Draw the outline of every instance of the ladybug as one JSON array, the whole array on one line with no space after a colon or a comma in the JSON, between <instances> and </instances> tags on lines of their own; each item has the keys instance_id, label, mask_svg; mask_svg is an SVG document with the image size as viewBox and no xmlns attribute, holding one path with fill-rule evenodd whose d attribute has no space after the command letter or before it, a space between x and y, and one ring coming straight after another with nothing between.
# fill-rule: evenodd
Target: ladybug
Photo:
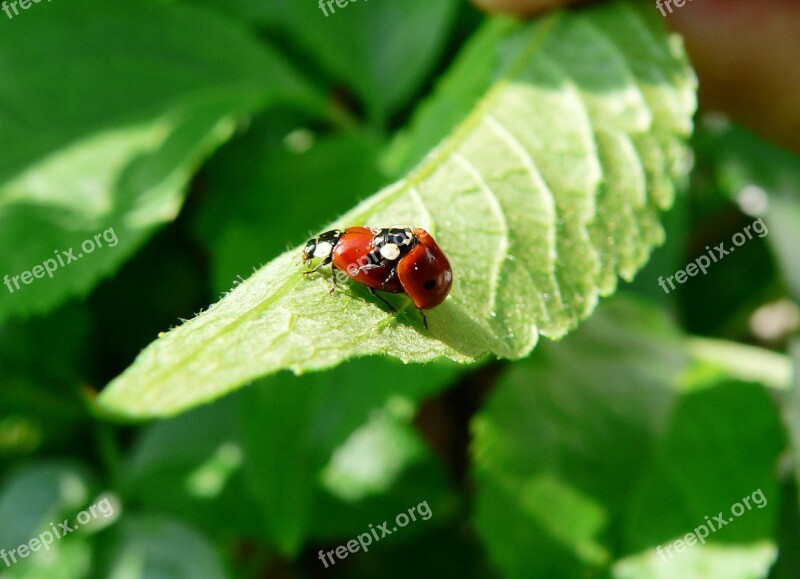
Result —
<instances>
[{"instance_id":1,"label":"ladybug","mask_svg":"<svg viewBox=\"0 0 800 579\"><path fill-rule=\"evenodd\" d=\"M387 301L374 291L378 290L393 293L406 293L420 311L427 329L427 320L422 310L430 309L442 303L450 291L452 284L452 270L448 259L430 234L425 229L399 226L387 228L353 227L342 230L327 231L308 241L303 250L303 262L308 263L315 259L323 259L315 268L304 273L311 274L326 265L331 264L335 291L337 270L344 272L349 278L368 287L369 291L381 299L391 310L396 311Z\"/></svg>"}]
</instances>

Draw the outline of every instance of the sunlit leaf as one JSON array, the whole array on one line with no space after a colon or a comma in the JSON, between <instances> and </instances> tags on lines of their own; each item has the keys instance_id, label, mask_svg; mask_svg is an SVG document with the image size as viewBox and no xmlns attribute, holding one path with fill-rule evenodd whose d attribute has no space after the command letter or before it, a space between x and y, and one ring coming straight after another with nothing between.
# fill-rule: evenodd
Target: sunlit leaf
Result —
<instances>
[{"instance_id":1,"label":"sunlit leaf","mask_svg":"<svg viewBox=\"0 0 800 579\"><path fill-rule=\"evenodd\" d=\"M122 4L93 1L80 11L65 3L53 3L34 17L17 20L0 34L0 143L0 247L14 249L0 253L0 318L49 310L70 296L83 295L122 264L156 228L174 219L182 206L188 182L202 160L232 134L237 116L278 101L315 102L313 95L276 53L258 43L243 30L203 12L170 5L139 2Z\"/></svg>"},{"instance_id":2,"label":"sunlit leaf","mask_svg":"<svg viewBox=\"0 0 800 579\"><path fill-rule=\"evenodd\" d=\"M419 363L445 356L466 363L488 353L512 359L528 355L541 335L558 339L591 313L600 297L614 292L618 275L628 279L647 261L651 248L664 240L658 213L672 203L675 182L687 169L683 139L690 131L694 103L694 79L676 39L668 36L650 9L635 2L618 1L581 11L558 12L531 23L499 21L492 49L496 59L493 83L472 110L437 148L403 179L371 197L332 225L411 223L432 231L451 259L456 280L449 300L428 314L430 330L423 330L421 317L402 296L391 299L402 311L392 315L362 288L350 286L334 299L328 295L329 279L303 276L295 248L266 265L206 312L156 341L101 395L100 404L108 411L133 417L169 415L224 394L260 376L286 368L299 372L327 368L353 357L380 353Z\"/></svg>"}]
</instances>

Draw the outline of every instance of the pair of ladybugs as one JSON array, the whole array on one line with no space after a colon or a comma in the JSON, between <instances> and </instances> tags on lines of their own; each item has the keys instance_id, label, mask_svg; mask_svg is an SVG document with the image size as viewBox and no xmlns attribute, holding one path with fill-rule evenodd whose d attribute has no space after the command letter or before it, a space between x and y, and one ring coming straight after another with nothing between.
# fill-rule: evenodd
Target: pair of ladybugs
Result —
<instances>
[{"instance_id":1,"label":"pair of ladybugs","mask_svg":"<svg viewBox=\"0 0 800 579\"><path fill-rule=\"evenodd\" d=\"M422 228L400 227L381 228L351 227L344 230L334 230L323 233L307 242L303 251L303 261L307 263L316 258L323 260L309 274L314 272L324 265L331 264L335 290L336 270L341 270L351 279L368 287L371 293L375 294L375 290L407 294L420 311L433 308L443 302L452 286L452 271L449 261L430 234ZM393 311L393 306L378 296ZM423 312L423 318L427 328L427 321Z\"/></svg>"}]
</instances>

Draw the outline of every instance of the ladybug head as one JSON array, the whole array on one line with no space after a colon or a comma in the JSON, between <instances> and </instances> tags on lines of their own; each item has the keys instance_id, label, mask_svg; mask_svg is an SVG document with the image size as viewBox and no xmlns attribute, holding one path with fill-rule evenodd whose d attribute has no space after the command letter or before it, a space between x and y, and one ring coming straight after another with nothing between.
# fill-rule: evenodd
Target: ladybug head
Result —
<instances>
[{"instance_id":1,"label":"ladybug head","mask_svg":"<svg viewBox=\"0 0 800 579\"><path fill-rule=\"evenodd\" d=\"M316 258L321 258L329 262L332 252L342 235L342 231L338 230L334 230L323 233L308 241L304 247L302 259L306 262Z\"/></svg>"},{"instance_id":2,"label":"ladybug head","mask_svg":"<svg viewBox=\"0 0 800 579\"><path fill-rule=\"evenodd\" d=\"M316 248L316 238L308 241L304 247L303 251L303 255L302 257L303 261L308 261L314 258L314 252Z\"/></svg>"}]
</instances>

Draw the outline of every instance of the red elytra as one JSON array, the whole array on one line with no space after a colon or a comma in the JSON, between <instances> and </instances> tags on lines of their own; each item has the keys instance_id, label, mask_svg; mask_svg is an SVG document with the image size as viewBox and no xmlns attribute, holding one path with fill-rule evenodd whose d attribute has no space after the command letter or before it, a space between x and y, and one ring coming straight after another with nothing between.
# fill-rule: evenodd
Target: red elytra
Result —
<instances>
[{"instance_id":1,"label":"red elytra","mask_svg":"<svg viewBox=\"0 0 800 579\"><path fill-rule=\"evenodd\" d=\"M383 264L370 256L375 256L376 248L371 244L376 234L372 229L365 227L351 227L346 229L336 244L331 257L333 266L342 271L353 280L366 286L391 293L405 293L397 275L392 272L394 264Z\"/></svg>"},{"instance_id":2,"label":"red elytra","mask_svg":"<svg viewBox=\"0 0 800 579\"><path fill-rule=\"evenodd\" d=\"M433 238L428 232L420 228L413 228L413 232L417 236L418 244L410 250L408 254L401 258L397 266L397 275L404 290L419 309L429 309L437 306L442 303L447 296L452 286L452 270L448 260Z\"/></svg>"}]
</instances>

